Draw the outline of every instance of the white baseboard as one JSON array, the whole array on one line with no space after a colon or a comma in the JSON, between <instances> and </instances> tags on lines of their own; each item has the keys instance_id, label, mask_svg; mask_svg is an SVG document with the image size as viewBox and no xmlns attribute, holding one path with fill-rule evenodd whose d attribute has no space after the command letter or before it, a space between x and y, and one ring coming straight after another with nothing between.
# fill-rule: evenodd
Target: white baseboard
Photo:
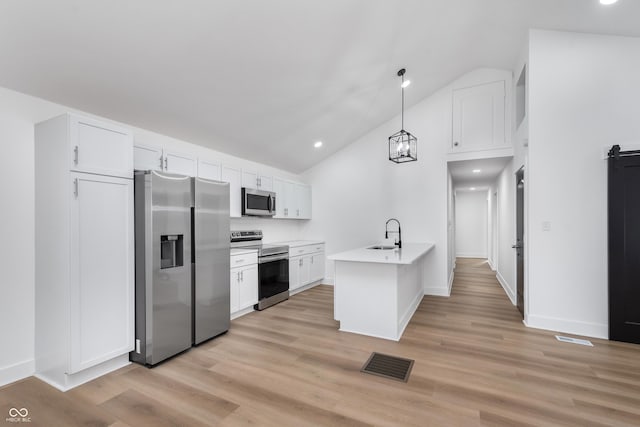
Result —
<instances>
[{"instance_id":1,"label":"white baseboard","mask_svg":"<svg viewBox=\"0 0 640 427\"><path fill-rule=\"evenodd\" d=\"M487 255L486 254L476 253L459 253L461 254L456 254L456 257L459 258L472 258L487 259Z\"/></svg>"},{"instance_id":2,"label":"white baseboard","mask_svg":"<svg viewBox=\"0 0 640 427\"><path fill-rule=\"evenodd\" d=\"M517 304L515 291L513 291L506 280L499 272L496 273L496 278L501 285L511 302L514 306Z\"/></svg>"},{"instance_id":3,"label":"white baseboard","mask_svg":"<svg viewBox=\"0 0 640 427\"><path fill-rule=\"evenodd\" d=\"M326 285L334 286L335 282L334 277L324 277L326 278L322 279L321 284Z\"/></svg>"},{"instance_id":4,"label":"white baseboard","mask_svg":"<svg viewBox=\"0 0 640 427\"><path fill-rule=\"evenodd\" d=\"M487 259L487 262L492 271L496 271L497 270L492 261L490 260L492 259Z\"/></svg>"},{"instance_id":5,"label":"white baseboard","mask_svg":"<svg viewBox=\"0 0 640 427\"><path fill-rule=\"evenodd\" d=\"M254 306L251 306L235 312L230 314L230 320L233 320L240 317L252 312L255 311L253 307Z\"/></svg>"},{"instance_id":6,"label":"white baseboard","mask_svg":"<svg viewBox=\"0 0 640 427\"><path fill-rule=\"evenodd\" d=\"M25 361L21 362L8 366L0 368L0 386L6 385L33 375L35 371L35 359L30 359Z\"/></svg>"},{"instance_id":7,"label":"white baseboard","mask_svg":"<svg viewBox=\"0 0 640 427\"><path fill-rule=\"evenodd\" d=\"M608 339L608 324L603 324L565 319L554 318L550 317L533 315L529 314L527 317L525 324L528 327L566 333L575 335L591 337L595 338Z\"/></svg>"},{"instance_id":8,"label":"white baseboard","mask_svg":"<svg viewBox=\"0 0 640 427\"><path fill-rule=\"evenodd\" d=\"M452 294L451 293L453 283L455 275L455 271L453 269L450 273L448 284L448 295Z\"/></svg>"},{"instance_id":9,"label":"white baseboard","mask_svg":"<svg viewBox=\"0 0 640 427\"><path fill-rule=\"evenodd\" d=\"M425 295L438 296L442 296L449 297L450 295L450 288L448 289L445 287L425 287L424 289L424 293Z\"/></svg>"}]
</instances>

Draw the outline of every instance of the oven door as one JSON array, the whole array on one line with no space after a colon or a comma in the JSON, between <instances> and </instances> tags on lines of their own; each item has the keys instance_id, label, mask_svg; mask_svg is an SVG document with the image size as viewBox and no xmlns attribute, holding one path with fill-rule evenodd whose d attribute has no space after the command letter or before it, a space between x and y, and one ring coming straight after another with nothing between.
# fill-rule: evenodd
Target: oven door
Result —
<instances>
[{"instance_id":1,"label":"oven door","mask_svg":"<svg viewBox=\"0 0 640 427\"><path fill-rule=\"evenodd\" d=\"M249 215L254 216L273 216L275 213L275 193L266 191L242 188L242 215L245 216Z\"/></svg>"},{"instance_id":2,"label":"oven door","mask_svg":"<svg viewBox=\"0 0 640 427\"><path fill-rule=\"evenodd\" d=\"M289 286L289 270L288 253L268 256L258 258L258 275L259 301L284 292L288 294Z\"/></svg>"}]
</instances>

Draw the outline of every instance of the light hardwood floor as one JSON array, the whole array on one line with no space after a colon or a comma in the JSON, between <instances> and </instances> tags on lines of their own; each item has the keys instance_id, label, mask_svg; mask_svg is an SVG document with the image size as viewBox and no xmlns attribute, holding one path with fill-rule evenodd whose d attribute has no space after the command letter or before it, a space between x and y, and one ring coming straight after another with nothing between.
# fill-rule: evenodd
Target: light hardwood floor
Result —
<instances>
[{"instance_id":1,"label":"light hardwood floor","mask_svg":"<svg viewBox=\"0 0 640 427\"><path fill-rule=\"evenodd\" d=\"M558 342L551 332L525 328L518 313L483 260L459 259L451 298L426 296L399 343L340 332L332 315L333 295L331 286L318 286L274 307L233 320L230 332L150 370L134 364L63 394L33 377L0 389L0 425L10 407L29 408L32 426L197 426L216 425L303 426L368 425L395 426L554 425L640 425L640 346L593 339L594 348ZM416 360L408 384L358 372L373 350Z\"/></svg>"}]
</instances>

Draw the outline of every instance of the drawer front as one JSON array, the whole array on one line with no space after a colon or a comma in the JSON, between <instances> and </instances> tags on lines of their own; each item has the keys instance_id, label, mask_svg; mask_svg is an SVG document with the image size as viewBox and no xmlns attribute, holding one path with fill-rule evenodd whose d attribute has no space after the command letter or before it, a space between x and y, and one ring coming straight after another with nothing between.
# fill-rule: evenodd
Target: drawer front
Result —
<instances>
[{"instance_id":1,"label":"drawer front","mask_svg":"<svg viewBox=\"0 0 640 427\"><path fill-rule=\"evenodd\" d=\"M324 252L324 243L320 244L308 245L296 247L291 247L289 250L289 257L295 257L320 252Z\"/></svg>"},{"instance_id":2,"label":"drawer front","mask_svg":"<svg viewBox=\"0 0 640 427\"><path fill-rule=\"evenodd\" d=\"M257 253L250 253L252 254L235 255L231 255L230 260L230 267L233 268L245 266L253 264L257 264Z\"/></svg>"}]
</instances>

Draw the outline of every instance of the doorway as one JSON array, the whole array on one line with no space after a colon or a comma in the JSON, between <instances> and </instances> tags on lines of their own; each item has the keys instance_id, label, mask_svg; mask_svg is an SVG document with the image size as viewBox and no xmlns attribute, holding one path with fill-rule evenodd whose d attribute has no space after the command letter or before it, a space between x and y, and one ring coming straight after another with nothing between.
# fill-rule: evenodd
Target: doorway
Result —
<instances>
[{"instance_id":1,"label":"doorway","mask_svg":"<svg viewBox=\"0 0 640 427\"><path fill-rule=\"evenodd\" d=\"M517 307L524 319L524 231L524 166L516 172L516 243L512 246L516 251L516 291Z\"/></svg>"}]
</instances>

